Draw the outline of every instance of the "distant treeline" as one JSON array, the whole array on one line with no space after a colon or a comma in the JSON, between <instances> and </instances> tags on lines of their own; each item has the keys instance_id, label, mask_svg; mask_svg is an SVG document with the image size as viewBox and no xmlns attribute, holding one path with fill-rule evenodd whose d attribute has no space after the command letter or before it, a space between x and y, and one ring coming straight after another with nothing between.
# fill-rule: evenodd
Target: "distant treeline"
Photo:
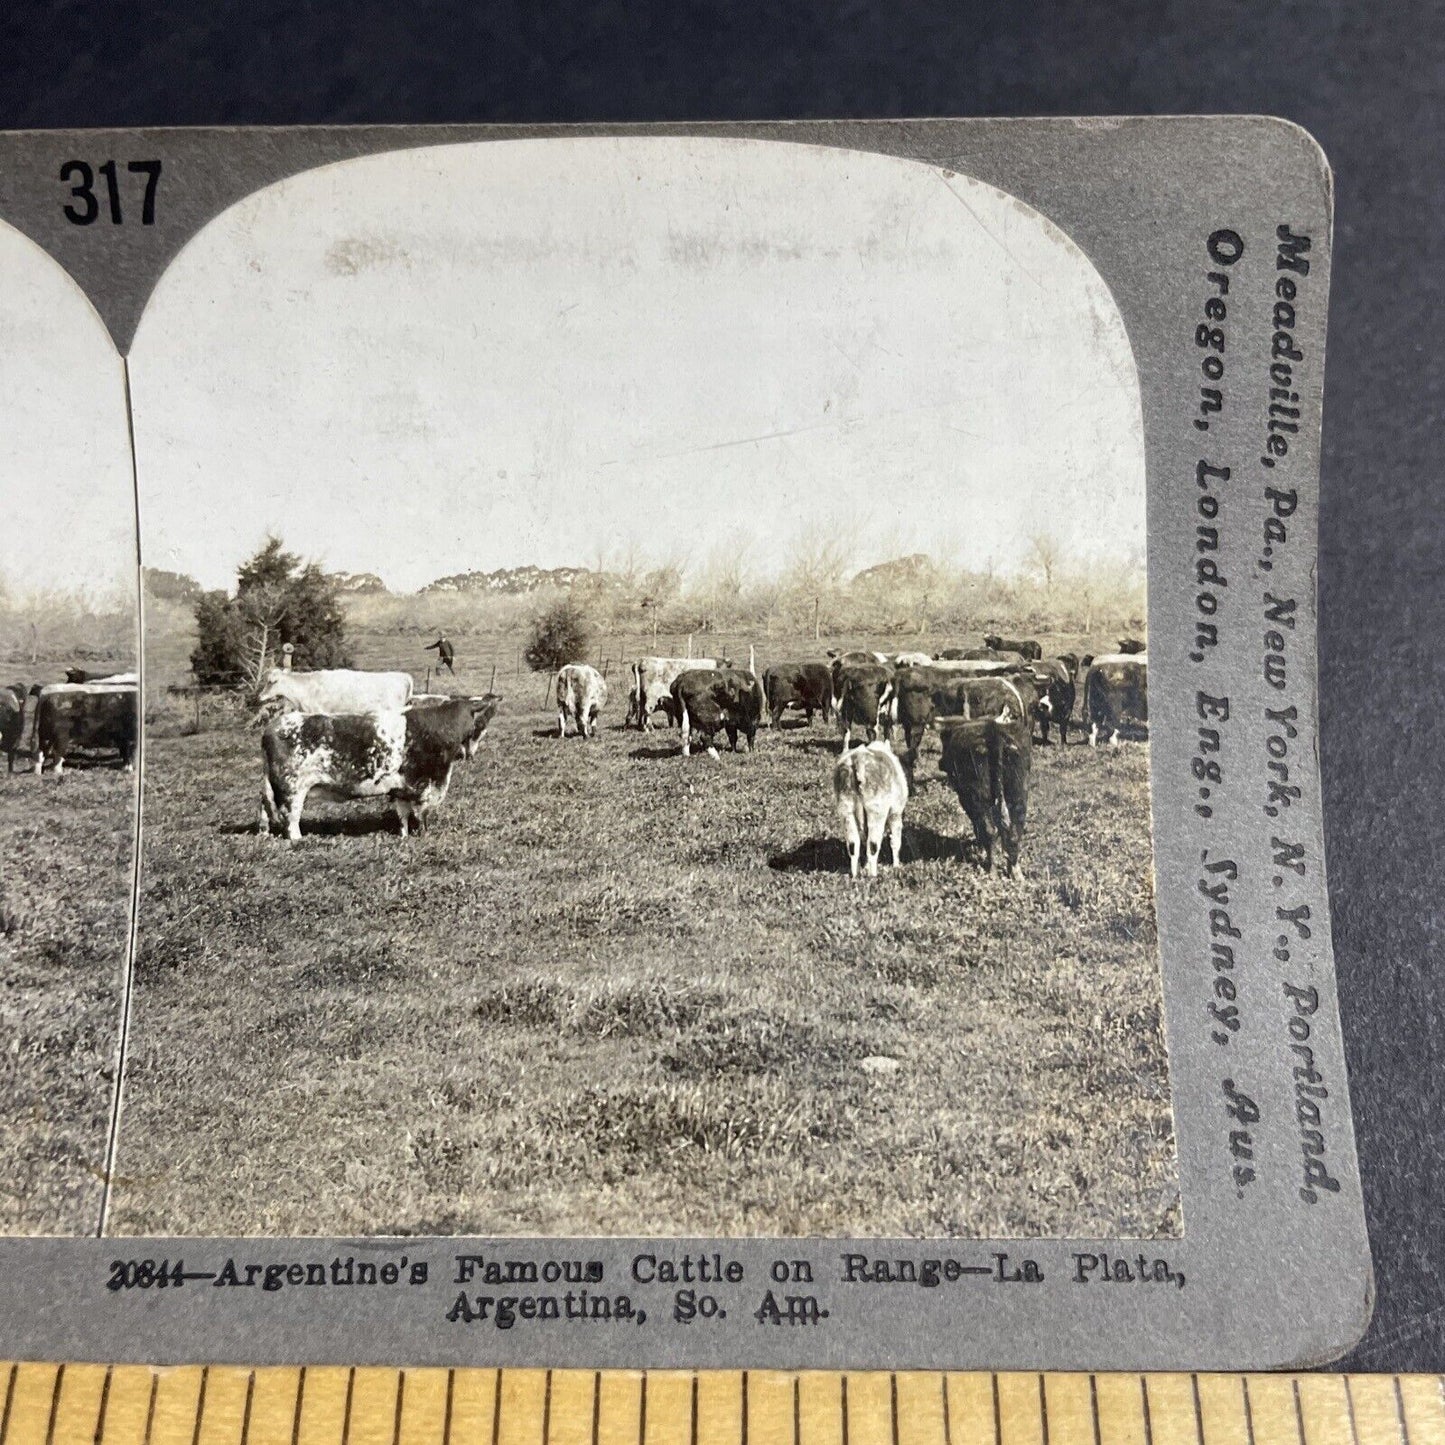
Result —
<instances>
[{"instance_id":1,"label":"distant treeline","mask_svg":"<svg viewBox=\"0 0 1445 1445\"><path fill-rule=\"evenodd\" d=\"M12 595L0 583L0 662L20 666L63 660L79 664L89 662L134 664L137 651L136 612L133 600L119 595L97 595L85 590L40 589L21 596Z\"/></svg>"},{"instance_id":2,"label":"distant treeline","mask_svg":"<svg viewBox=\"0 0 1445 1445\"><path fill-rule=\"evenodd\" d=\"M350 596L343 602L350 628L382 633L445 632L456 636L521 631L542 611L569 594L599 635L657 632L662 635L752 632L763 638L860 633L904 639L993 629L1052 632L1139 631L1145 616L1146 584L1142 565L1071 565L1055 557L1023 574L983 573L949 567L917 554L856 573L837 575L794 569L775 579L750 578L713 567L692 575L673 568L652 570L631 579L612 572L584 572L569 588L543 588L524 595L478 592L430 592L400 596L386 593Z\"/></svg>"}]
</instances>

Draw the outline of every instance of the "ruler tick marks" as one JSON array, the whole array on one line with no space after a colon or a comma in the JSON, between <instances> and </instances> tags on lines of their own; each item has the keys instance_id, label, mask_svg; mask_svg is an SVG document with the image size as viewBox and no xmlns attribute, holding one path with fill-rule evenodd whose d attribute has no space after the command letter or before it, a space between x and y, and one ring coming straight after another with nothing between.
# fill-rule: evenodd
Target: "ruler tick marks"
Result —
<instances>
[{"instance_id":1,"label":"ruler tick marks","mask_svg":"<svg viewBox=\"0 0 1445 1445\"><path fill-rule=\"evenodd\" d=\"M1291 1382L1295 1416L1299 1441L1299 1445L1308 1445L1303 1418L1299 1379L1295 1376Z\"/></svg>"},{"instance_id":2,"label":"ruler tick marks","mask_svg":"<svg viewBox=\"0 0 1445 1445\"><path fill-rule=\"evenodd\" d=\"M1409 1434L1407 1429L1401 1385L1399 1376L1397 1373L1393 1378L1393 1388L1396 1412L1400 1436L1403 1445L1409 1445Z\"/></svg>"},{"instance_id":3,"label":"ruler tick marks","mask_svg":"<svg viewBox=\"0 0 1445 1445\"><path fill-rule=\"evenodd\" d=\"M949 1392L948 1385L948 1377L946 1373L941 1372L941 1395L944 1441L944 1445L952 1445Z\"/></svg>"},{"instance_id":4,"label":"ruler tick marks","mask_svg":"<svg viewBox=\"0 0 1445 1445\"><path fill-rule=\"evenodd\" d=\"M840 1398L841 1402L841 1433L842 1445L850 1445L847 1377L844 1374L841 1378Z\"/></svg>"},{"instance_id":5,"label":"ruler tick marks","mask_svg":"<svg viewBox=\"0 0 1445 1445\"><path fill-rule=\"evenodd\" d=\"M355 1375L355 1368L348 1371L348 1379L343 1414L342 1445L348 1445L350 1432Z\"/></svg>"},{"instance_id":6,"label":"ruler tick marks","mask_svg":"<svg viewBox=\"0 0 1445 1445\"><path fill-rule=\"evenodd\" d=\"M304 1365L299 1371L297 1396L293 1412L293 1418L291 1436L291 1445L299 1445L299 1435L306 1385L307 1371Z\"/></svg>"},{"instance_id":7,"label":"ruler tick marks","mask_svg":"<svg viewBox=\"0 0 1445 1445\"><path fill-rule=\"evenodd\" d=\"M899 1445L898 1391L897 1372L890 1372L890 1408L892 1445Z\"/></svg>"},{"instance_id":8,"label":"ruler tick marks","mask_svg":"<svg viewBox=\"0 0 1445 1445\"><path fill-rule=\"evenodd\" d=\"M3 1414L0 1414L0 1445L4 1445L7 1438L19 1365L11 1364L3 1409Z\"/></svg>"},{"instance_id":9,"label":"ruler tick marks","mask_svg":"<svg viewBox=\"0 0 1445 1445\"><path fill-rule=\"evenodd\" d=\"M546 1370L545 1378L543 1412L541 1437L543 1445L547 1445L550 1440L553 1373L550 1368Z\"/></svg>"},{"instance_id":10,"label":"ruler tick marks","mask_svg":"<svg viewBox=\"0 0 1445 1445\"><path fill-rule=\"evenodd\" d=\"M192 1438L192 1445L199 1445L200 1436L204 1417L208 1384L209 1366L202 1366L196 1409L195 1423ZM106 1379L107 1388L109 1383L109 1372Z\"/></svg>"},{"instance_id":11,"label":"ruler tick marks","mask_svg":"<svg viewBox=\"0 0 1445 1445\"><path fill-rule=\"evenodd\" d=\"M255 1372L251 1371L248 1375L247 1388L245 1397L240 1445L248 1445L255 1384ZM350 1393L348 1389L347 1405L349 1422ZM343 1435L343 1445L345 1445L345 1429Z\"/></svg>"},{"instance_id":12,"label":"ruler tick marks","mask_svg":"<svg viewBox=\"0 0 1445 1445\"><path fill-rule=\"evenodd\" d=\"M591 1445L598 1445L600 1433L600 1416L601 1372L597 1370L594 1374L594 1386L591 1428ZM696 1403L696 1378L694 1377L693 1420L693 1440L696 1441L697 1408ZM500 1397L500 1374L499 1372L498 1387L498 1397Z\"/></svg>"},{"instance_id":13,"label":"ruler tick marks","mask_svg":"<svg viewBox=\"0 0 1445 1445\"><path fill-rule=\"evenodd\" d=\"M1251 1398L1249 1388L1247 1376L1240 1376L1240 1382L1242 1391L1247 1435L1251 1445L1256 1445Z\"/></svg>"},{"instance_id":14,"label":"ruler tick marks","mask_svg":"<svg viewBox=\"0 0 1445 1445\"><path fill-rule=\"evenodd\" d=\"M1045 1381L1045 1376L1041 1372L1038 1376L1038 1390L1042 1445L1049 1445L1050 1438Z\"/></svg>"},{"instance_id":15,"label":"ruler tick marks","mask_svg":"<svg viewBox=\"0 0 1445 1445\"><path fill-rule=\"evenodd\" d=\"M800 1376L795 1373L793 1377L792 1399L793 1409L793 1445L801 1445L801 1439Z\"/></svg>"},{"instance_id":16,"label":"ruler tick marks","mask_svg":"<svg viewBox=\"0 0 1445 1445\"><path fill-rule=\"evenodd\" d=\"M47 1445L54 1445L54 1438L57 1415L65 1369L63 1362L57 1368L52 1393L45 1440Z\"/></svg>"},{"instance_id":17,"label":"ruler tick marks","mask_svg":"<svg viewBox=\"0 0 1445 1445\"><path fill-rule=\"evenodd\" d=\"M1140 1374L1140 1378L1143 1422L1145 1439L1145 1445L1153 1445L1152 1419L1147 1375Z\"/></svg>"},{"instance_id":18,"label":"ruler tick marks","mask_svg":"<svg viewBox=\"0 0 1445 1445\"><path fill-rule=\"evenodd\" d=\"M443 1425L443 1445L450 1445L451 1439L454 1388L455 1382L455 1369L448 1369L447 1376ZM549 1373L549 1401L550 1399L550 1371Z\"/></svg>"},{"instance_id":19,"label":"ruler tick marks","mask_svg":"<svg viewBox=\"0 0 1445 1445\"><path fill-rule=\"evenodd\" d=\"M406 1372L403 1368L398 1374L397 1391L394 1410L393 1433L393 1445L400 1445L406 1380Z\"/></svg>"},{"instance_id":20,"label":"ruler tick marks","mask_svg":"<svg viewBox=\"0 0 1445 1445\"><path fill-rule=\"evenodd\" d=\"M151 1445L159 1378L159 1373L152 1372L147 1413L144 1435L145 1445Z\"/></svg>"},{"instance_id":21,"label":"ruler tick marks","mask_svg":"<svg viewBox=\"0 0 1445 1445\"><path fill-rule=\"evenodd\" d=\"M991 1376L992 1394L994 1438L995 1445L1002 1445L1001 1414L1000 1391L998 1375L995 1371Z\"/></svg>"},{"instance_id":22,"label":"ruler tick marks","mask_svg":"<svg viewBox=\"0 0 1445 1445\"><path fill-rule=\"evenodd\" d=\"M1190 1376L1191 1381L1196 1431L1198 1445L1205 1445L1202 1417L1202 1405L1198 1377L1197 1373Z\"/></svg>"},{"instance_id":23,"label":"ruler tick marks","mask_svg":"<svg viewBox=\"0 0 1445 1445\"><path fill-rule=\"evenodd\" d=\"M105 1425L108 1409L110 1392L114 1367L108 1366L104 1375L95 1428L92 1437L93 1445L100 1445L103 1438Z\"/></svg>"},{"instance_id":24,"label":"ruler tick marks","mask_svg":"<svg viewBox=\"0 0 1445 1445\"><path fill-rule=\"evenodd\" d=\"M1094 1445L1102 1445L1101 1438L1101 1431L1096 1377L1092 1372L1089 1376L1089 1386Z\"/></svg>"},{"instance_id":25,"label":"ruler tick marks","mask_svg":"<svg viewBox=\"0 0 1445 1445\"><path fill-rule=\"evenodd\" d=\"M1353 1445L1361 1445L1358 1429L1353 1393L1348 1375L1343 1377L1344 1381L1348 1418Z\"/></svg>"}]
</instances>

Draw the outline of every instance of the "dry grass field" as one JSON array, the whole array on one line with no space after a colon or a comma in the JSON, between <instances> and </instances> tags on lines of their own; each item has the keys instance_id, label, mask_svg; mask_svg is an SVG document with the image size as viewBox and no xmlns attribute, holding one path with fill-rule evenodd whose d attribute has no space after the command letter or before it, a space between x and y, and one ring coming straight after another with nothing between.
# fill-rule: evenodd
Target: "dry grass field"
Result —
<instances>
[{"instance_id":1,"label":"dry grass field","mask_svg":"<svg viewBox=\"0 0 1445 1445\"><path fill-rule=\"evenodd\" d=\"M497 678L507 701L475 761L461 765L429 835L403 842L387 804L311 805L300 845L257 836L259 733L232 725L188 735L183 710L148 735L141 926L132 1042L113 1233L604 1233L1155 1236L1179 1229L1175 1157L1161 1020L1149 840L1147 746L1038 748L1022 878L987 877L963 852L966 821L927 744L905 826L905 866L871 884L851 884L834 826L829 776L838 736L820 724L760 732L756 754L679 757L677 732L624 732L618 680L598 739L558 741L541 677ZM393 640L354 638L361 666L421 666ZM487 671L458 679L457 690L482 690Z\"/></svg>"},{"instance_id":2,"label":"dry grass field","mask_svg":"<svg viewBox=\"0 0 1445 1445\"><path fill-rule=\"evenodd\" d=\"M0 1102L0 1234L87 1234L98 1222L130 911L136 775L123 773L112 754L69 764L62 779L33 777L23 754L13 775L0 766ZM6 676L48 678L63 674L64 660L49 659L36 664L7 664Z\"/></svg>"}]
</instances>

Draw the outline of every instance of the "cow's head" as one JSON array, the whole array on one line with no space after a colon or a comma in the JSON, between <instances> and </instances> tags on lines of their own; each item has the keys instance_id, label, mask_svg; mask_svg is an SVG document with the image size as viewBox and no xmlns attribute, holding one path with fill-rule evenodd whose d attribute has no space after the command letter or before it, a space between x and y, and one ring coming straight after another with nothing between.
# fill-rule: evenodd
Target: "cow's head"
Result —
<instances>
[{"instance_id":1,"label":"cow's head","mask_svg":"<svg viewBox=\"0 0 1445 1445\"><path fill-rule=\"evenodd\" d=\"M502 699L500 695L487 694L479 697L470 697L466 700L469 706L471 715L471 724L462 743L463 756L469 760L473 757Z\"/></svg>"}]
</instances>

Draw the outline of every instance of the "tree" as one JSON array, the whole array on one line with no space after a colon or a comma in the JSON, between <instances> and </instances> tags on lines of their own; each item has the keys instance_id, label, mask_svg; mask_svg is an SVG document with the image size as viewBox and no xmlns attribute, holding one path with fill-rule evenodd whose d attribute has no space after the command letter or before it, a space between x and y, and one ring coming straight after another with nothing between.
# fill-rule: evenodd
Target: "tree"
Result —
<instances>
[{"instance_id":1,"label":"tree","mask_svg":"<svg viewBox=\"0 0 1445 1445\"><path fill-rule=\"evenodd\" d=\"M1052 592L1063 558L1063 548L1057 537L1047 531L1037 531L1029 537L1029 564L1041 577L1046 592Z\"/></svg>"},{"instance_id":2,"label":"tree","mask_svg":"<svg viewBox=\"0 0 1445 1445\"><path fill-rule=\"evenodd\" d=\"M260 688L269 669L279 664L283 646L292 645L294 665L304 670L352 665L345 643L345 619L339 581L326 575L318 562L304 563L299 556L285 551L279 538L269 537L262 548L238 568L236 593L205 592L196 603L197 645L191 656L192 669L200 683Z\"/></svg>"},{"instance_id":3,"label":"tree","mask_svg":"<svg viewBox=\"0 0 1445 1445\"><path fill-rule=\"evenodd\" d=\"M580 605L569 595L534 618L530 639L524 651L525 660L532 671L554 672L567 663L584 661L590 652L592 640L592 629Z\"/></svg>"}]
</instances>

